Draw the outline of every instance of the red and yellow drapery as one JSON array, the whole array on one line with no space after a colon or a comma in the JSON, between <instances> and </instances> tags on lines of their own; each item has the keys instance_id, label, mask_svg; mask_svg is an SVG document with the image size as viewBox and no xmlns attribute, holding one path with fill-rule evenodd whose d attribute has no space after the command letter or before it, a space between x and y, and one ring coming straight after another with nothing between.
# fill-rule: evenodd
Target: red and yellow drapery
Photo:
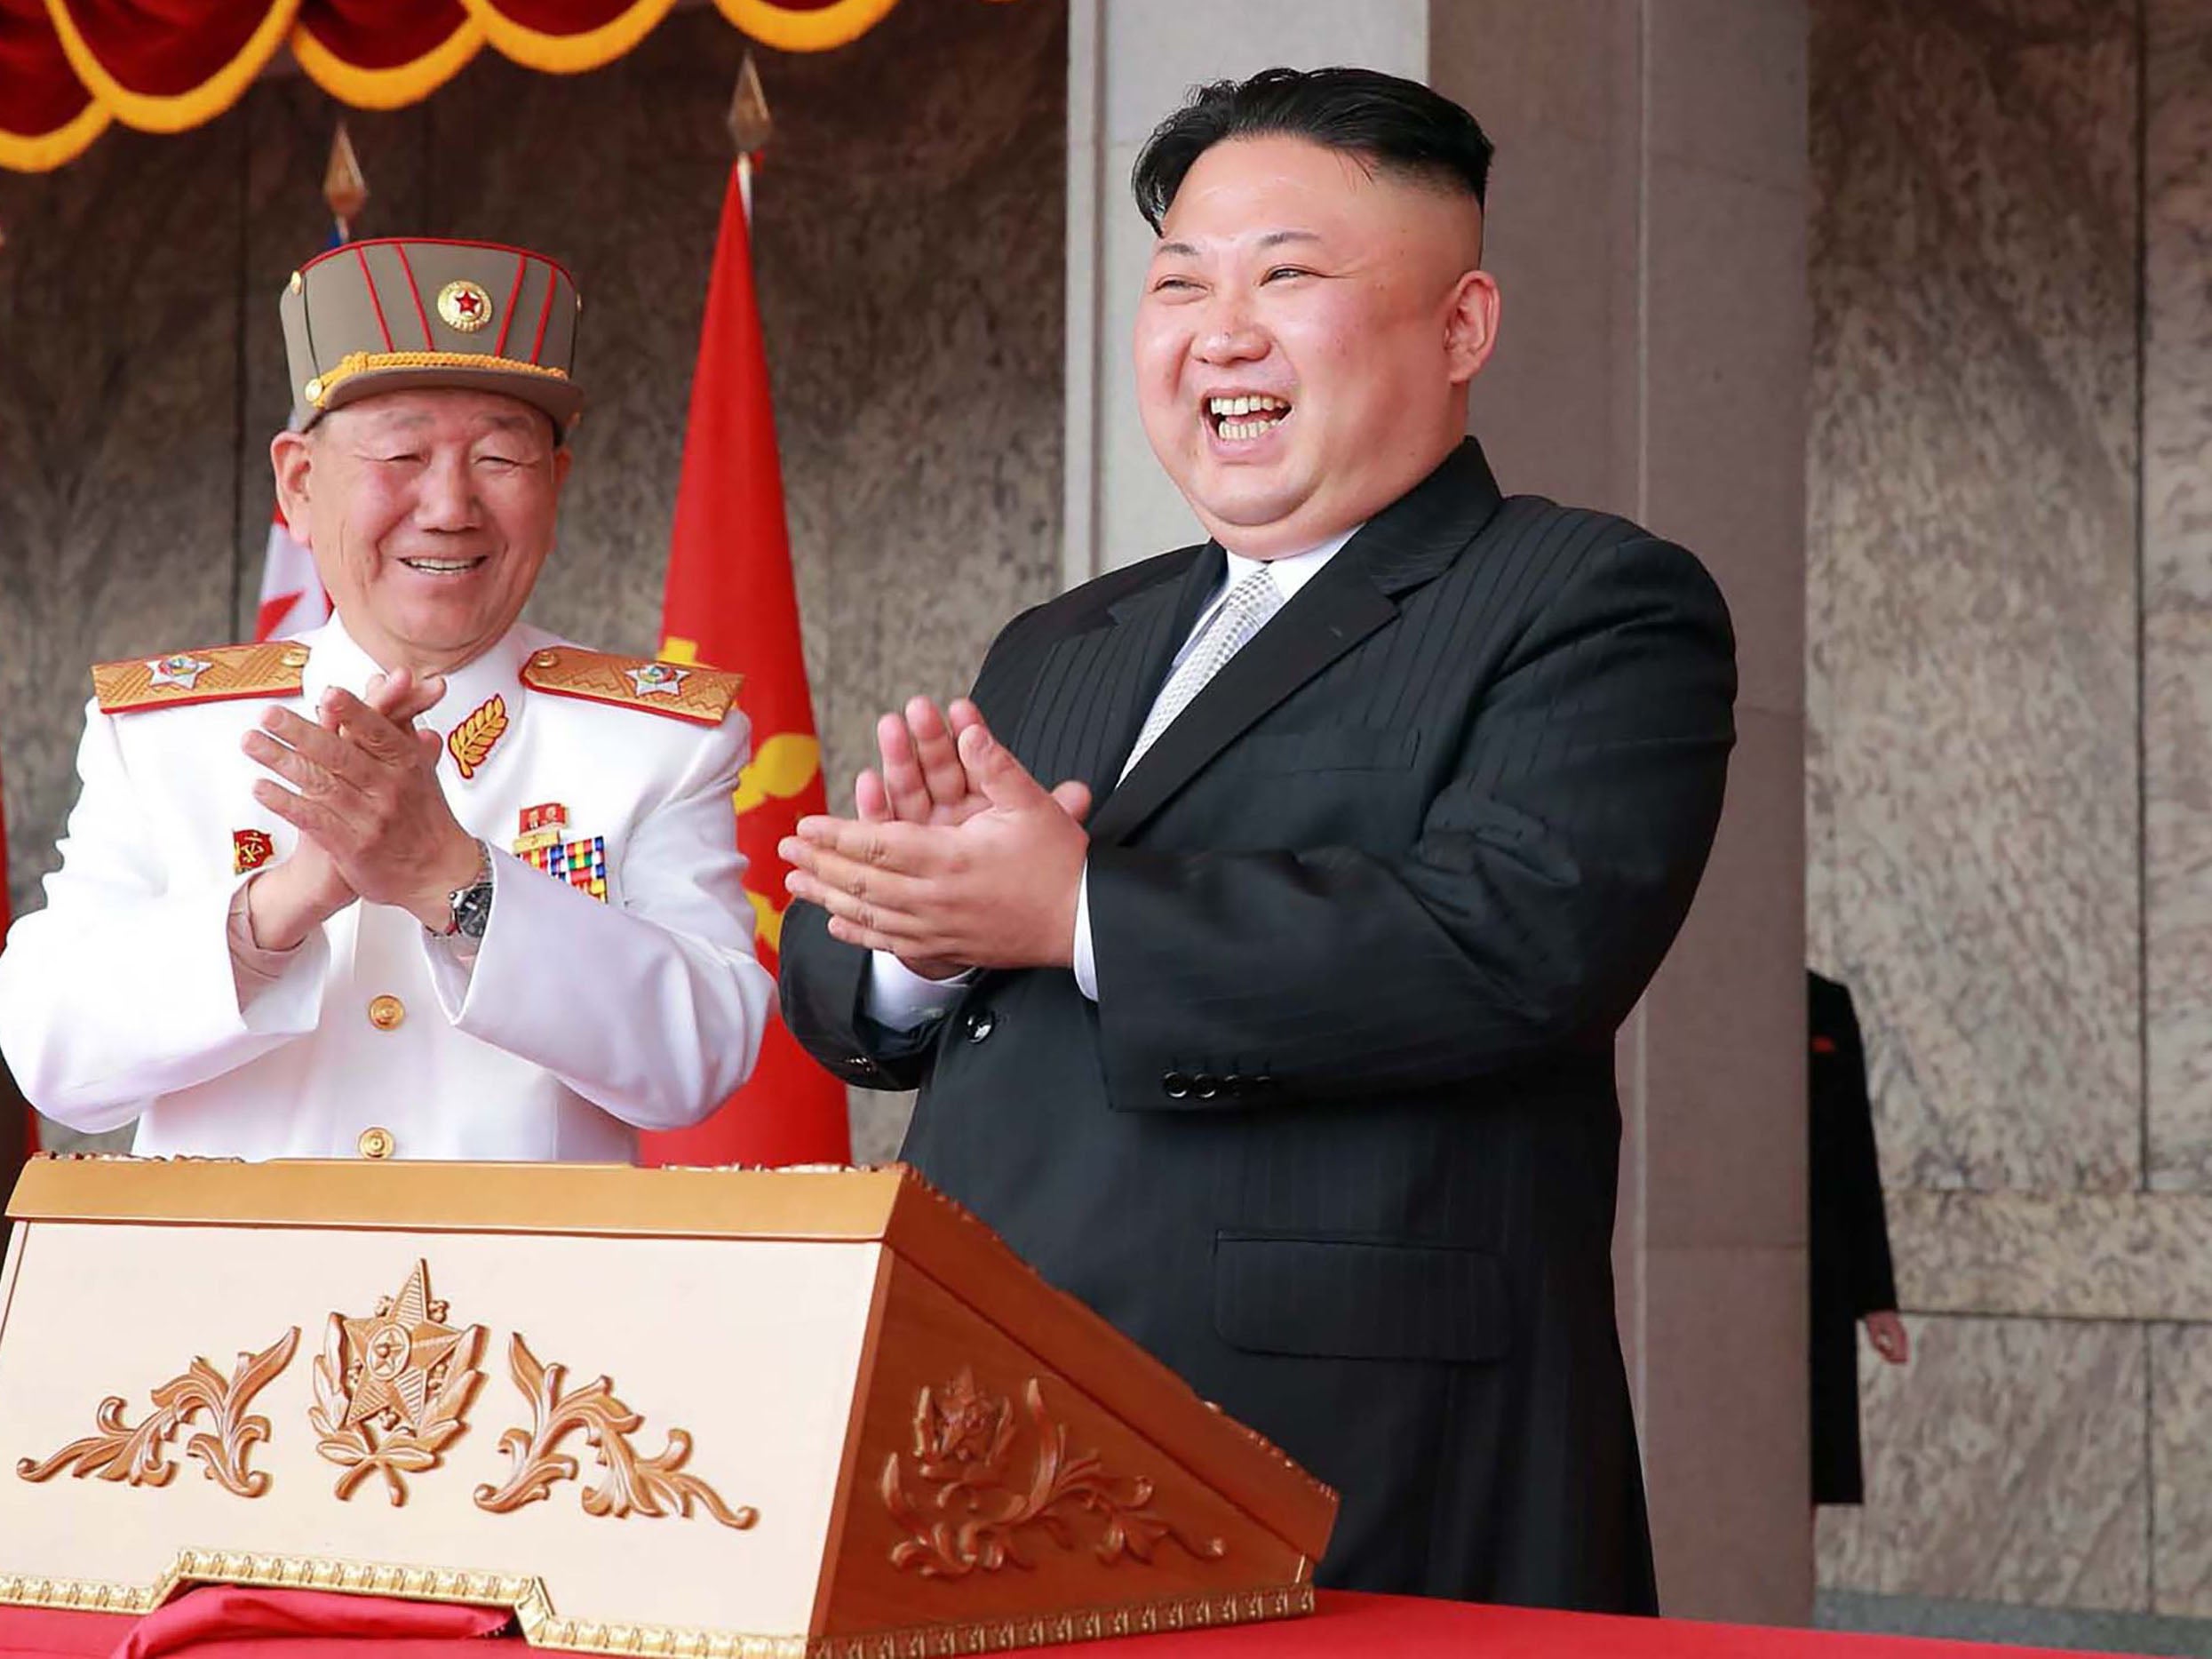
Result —
<instances>
[{"instance_id":1,"label":"red and yellow drapery","mask_svg":"<svg viewBox=\"0 0 2212 1659\"><path fill-rule=\"evenodd\" d=\"M663 20L676 0L0 0L0 168L44 171L79 156L113 120L142 131L172 133L211 121L235 104L279 47L289 44L304 71L338 101L360 108L391 108L420 100L444 84L487 44L517 63L543 71L571 74L598 68L626 53ZM765 45L789 51L824 50L847 44L878 23L897 0L713 0L729 22Z\"/></svg>"}]
</instances>

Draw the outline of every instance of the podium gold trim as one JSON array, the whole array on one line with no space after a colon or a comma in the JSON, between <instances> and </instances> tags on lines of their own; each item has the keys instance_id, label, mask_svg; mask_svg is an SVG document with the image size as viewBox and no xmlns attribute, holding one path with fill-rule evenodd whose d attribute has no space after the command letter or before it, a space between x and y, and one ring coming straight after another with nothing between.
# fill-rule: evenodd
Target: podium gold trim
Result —
<instances>
[{"instance_id":1,"label":"podium gold trim","mask_svg":"<svg viewBox=\"0 0 2212 1659\"><path fill-rule=\"evenodd\" d=\"M97 1581L0 1575L0 1603L57 1610L145 1615L188 1589L216 1583L253 1588L289 1588L507 1608L529 1646L607 1655L681 1655L693 1659L945 1659L1023 1647L1214 1627L1310 1614L1315 1598L1309 1581L1256 1591L1176 1596L1046 1615L923 1624L813 1639L575 1620L557 1616L541 1580L533 1576L295 1556L187 1548L153 1586L139 1587Z\"/></svg>"}]
</instances>

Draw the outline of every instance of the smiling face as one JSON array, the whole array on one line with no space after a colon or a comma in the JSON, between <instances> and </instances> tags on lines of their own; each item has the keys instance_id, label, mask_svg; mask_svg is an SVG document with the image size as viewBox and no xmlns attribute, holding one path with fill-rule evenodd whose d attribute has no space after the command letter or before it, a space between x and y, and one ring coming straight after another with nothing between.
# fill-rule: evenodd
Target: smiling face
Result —
<instances>
[{"instance_id":1,"label":"smiling face","mask_svg":"<svg viewBox=\"0 0 2212 1659\"><path fill-rule=\"evenodd\" d=\"M309 434L281 433L271 445L280 504L294 536L307 546L346 630L382 667L442 674L463 666L493 644L517 619L553 542L557 498L572 458L554 444L549 419L517 399L472 390L398 390L366 398L326 416Z\"/></svg>"},{"instance_id":2,"label":"smiling face","mask_svg":"<svg viewBox=\"0 0 2212 1659\"><path fill-rule=\"evenodd\" d=\"M1297 137L1268 135L1215 143L1190 168L1163 219L1134 331L1140 411L1155 453L1211 534L1231 552L1262 559L1304 552L1373 515L1427 476L1459 443L1466 426L1466 387L1490 352L1497 320L1497 287L1480 269L1481 215L1471 195L1423 179L1369 169L1359 157Z\"/></svg>"}]
</instances>

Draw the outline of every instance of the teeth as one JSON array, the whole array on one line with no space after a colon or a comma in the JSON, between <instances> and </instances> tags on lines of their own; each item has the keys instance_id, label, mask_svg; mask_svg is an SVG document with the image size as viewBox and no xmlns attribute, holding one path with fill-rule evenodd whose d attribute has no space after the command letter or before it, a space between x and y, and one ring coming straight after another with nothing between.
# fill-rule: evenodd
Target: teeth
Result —
<instances>
[{"instance_id":1,"label":"teeth","mask_svg":"<svg viewBox=\"0 0 2212 1659\"><path fill-rule=\"evenodd\" d=\"M1208 400L1209 412L1219 418L1233 418L1261 412L1286 411L1290 405L1285 401L1267 395L1254 395L1232 397L1213 397Z\"/></svg>"},{"instance_id":2,"label":"teeth","mask_svg":"<svg viewBox=\"0 0 2212 1659\"><path fill-rule=\"evenodd\" d=\"M454 573L472 569L479 562L475 560L451 561L424 559L409 559L402 561L410 568L431 573Z\"/></svg>"}]
</instances>

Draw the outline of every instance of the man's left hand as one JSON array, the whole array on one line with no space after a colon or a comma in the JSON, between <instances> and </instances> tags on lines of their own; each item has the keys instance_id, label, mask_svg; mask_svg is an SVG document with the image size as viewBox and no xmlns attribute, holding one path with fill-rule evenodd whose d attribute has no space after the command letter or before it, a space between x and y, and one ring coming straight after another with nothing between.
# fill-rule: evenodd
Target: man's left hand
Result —
<instances>
[{"instance_id":1,"label":"man's left hand","mask_svg":"<svg viewBox=\"0 0 2212 1659\"><path fill-rule=\"evenodd\" d=\"M1072 966L1077 903L1089 843L1080 823L1091 805L1088 786L1071 781L1047 792L978 721L959 732L958 752L969 780L989 802L987 809L953 826L809 816L778 849L792 869L785 882L792 895L827 909L831 936L850 945L891 952L903 958L992 968Z\"/></svg>"},{"instance_id":2,"label":"man's left hand","mask_svg":"<svg viewBox=\"0 0 2212 1659\"><path fill-rule=\"evenodd\" d=\"M1909 1357L1910 1345L1908 1334L1900 1316L1896 1311L1878 1311L1866 1314L1864 1322L1871 1342L1882 1359L1891 1364L1905 1364Z\"/></svg>"},{"instance_id":3,"label":"man's left hand","mask_svg":"<svg viewBox=\"0 0 2212 1659\"><path fill-rule=\"evenodd\" d=\"M322 712L337 729L309 722L287 709L272 709L246 743L247 754L293 787L264 778L254 785L255 799L324 849L361 898L406 909L434 931L443 932L450 920L448 894L473 878L479 857L476 843L456 820L441 791L435 771L439 745L435 733L394 722L347 691L333 689L323 697Z\"/></svg>"}]
</instances>

